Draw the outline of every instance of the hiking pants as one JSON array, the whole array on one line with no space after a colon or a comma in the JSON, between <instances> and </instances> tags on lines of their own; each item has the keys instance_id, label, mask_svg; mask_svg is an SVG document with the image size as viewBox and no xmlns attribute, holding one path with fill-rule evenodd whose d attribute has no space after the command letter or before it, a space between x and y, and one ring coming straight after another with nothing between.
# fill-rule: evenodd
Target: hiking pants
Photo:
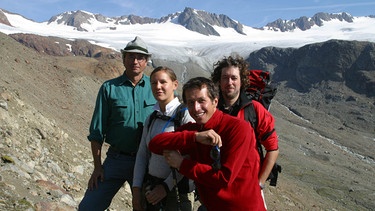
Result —
<instances>
[{"instance_id":1,"label":"hiking pants","mask_svg":"<svg viewBox=\"0 0 375 211\"><path fill-rule=\"evenodd\" d=\"M98 179L98 187L93 190L86 190L84 197L79 205L78 211L103 211L109 207L113 198L118 191L124 184L126 182L128 182L131 188L133 177L133 173L135 162L136 156L130 156L111 151L107 151L107 156L103 164L104 174L104 181L102 182Z\"/></svg>"}]
</instances>

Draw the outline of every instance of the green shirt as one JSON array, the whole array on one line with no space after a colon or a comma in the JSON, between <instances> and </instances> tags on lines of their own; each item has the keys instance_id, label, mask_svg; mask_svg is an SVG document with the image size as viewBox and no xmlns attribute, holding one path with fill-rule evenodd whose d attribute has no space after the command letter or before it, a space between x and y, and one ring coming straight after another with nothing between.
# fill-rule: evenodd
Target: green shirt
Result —
<instances>
[{"instance_id":1,"label":"green shirt","mask_svg":"<svg viewBox=\"0 0 375 211\"><path fill-rule=\"evenodd\" d=\"M153 107L156 102L151 90L150 79L148 76L144 75L138 84L134 87L124 72L122 76L104 82L99 90L94 111L91 122L88 139L90 141L97 141L100 143L107 142L113 147L124 152L136 152L138 147L138 141L137 136L142 134L137 134L141 130L137 130L140 124L143 124L149 114L150 115L153 111Z\"/></svg>"}]
</instances>

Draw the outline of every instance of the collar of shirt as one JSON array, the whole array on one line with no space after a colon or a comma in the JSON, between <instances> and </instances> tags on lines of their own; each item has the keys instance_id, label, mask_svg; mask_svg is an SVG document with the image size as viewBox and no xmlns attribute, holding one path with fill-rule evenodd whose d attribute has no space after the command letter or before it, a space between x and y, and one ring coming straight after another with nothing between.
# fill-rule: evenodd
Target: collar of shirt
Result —
<instances>
[{"instance_id":1,"label":"collar of shirt","mask_svg":"<svg viewBox=\"0 0 375 211\"><path fill-rule=\"evenodd\" d=\"M215 129L216 127L222 123L222 118L224 114L221 110L217 109L216 109L212 116L205 124L201 125L197 124L197 126L200 126L200 130L199 128L198 131L202 131L211 129Z\"/></svg>"},{"instance_id":2,"label":"collar of shirt","mask_svg":"<svg viewBox=\"0 0 375 211\"><path fill-rule=\"evenodd\" d=\"M237 113L240 107L240 97L238 98L234 104L228 107L225 104L224 98L223 97L221 93L220 95L218 105L219 110L223 111L225 113L233 115L234 112Z\"/></svg>"},{"instance_id":3,"label":"collar of shirt","mask_svg":"<svg viewBox=\"0 0 375 211\"><path fill-rule=\"evenodd\" d=\"M161 113L163 115L169 116L171 117L176 108L180 105L179 99L176 96L173 100L166 105L166 110L163 114L163 112L161 112L160 106L158 102L154 105L154 110L158 111L158 113Z\"/></svg>"},{"instance_id":4,"label":"collar of shirt","mask_svg":"<svg viewBox=\"0 0 375 211\"><path fill-rule=\"evenodd\" d=\"M125 84L127 83L131 85L132 85L132 81L129 79L125 73L125 70L122 76L122 80L121 84ZM140 80L137 84L137 85L144 86L145 82L144 80L145 78L145 74L143 74L141 79Z\"/></svg>"}]
</instances>

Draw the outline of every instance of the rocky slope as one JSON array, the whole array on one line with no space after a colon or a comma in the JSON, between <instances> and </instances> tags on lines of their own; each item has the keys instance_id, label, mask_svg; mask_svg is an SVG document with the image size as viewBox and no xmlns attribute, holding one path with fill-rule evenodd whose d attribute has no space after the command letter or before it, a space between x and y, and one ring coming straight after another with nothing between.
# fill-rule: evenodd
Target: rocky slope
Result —
<instances>
[{"instance_id":1,"label":"rocky slope","mask_svg":"<svg viewBox=\"0 0 375 211\"><path fill-rule=\"evenodd\" d=\"M122 73L121 60L117 57L108 59L77 56L52 56L40 53L17 42L12 38L0 33L0 152L1 156L0 171L0 210L75 210L84 193L88 178L92 170L92 160L88 142L86 138L97 91L102 81ZM373 200L375 191L373 176L375 172L375 168L373 151L374 131L358 130L343 124L337 116L324 109L329 107L338 109L357 108L357 103L351 102L347 104L327 102L321 108L307 102L315 96L321 96L320 92L313 90L301 92L289 86L286 82L280 81L278 94L271 109L276 118L277 130L279 135L281 152L279 162L283 167L283 171L279 176L278 187L266 187L266 198L269 210L373 210L375 204ZM125 187L116 196L109 210L131 210L130 206L131 202L129 189ZM373 102L373 98L354 93L342 86L331 87L350 92L361 101ZM344 146L345 142L353 144L349 147ZM362 150L369 155L363 157Z\"/></svg>"},{"instance_id":2,"label":"rocky slope","mask_svg":"<svg viewBox=\"0 0 375 211\"><path fill-rule=\"evenodd\" d=\"M336 128L337 131L331 131L332 135L322 131L320 132L333 139L337 139L337 142L371 159L374 159L374 154L372 146L375 130L375 120L374 116L375 108L375 53L375 43L367 42L332 40L325 42L307 45L297 49L291 48L285 48L287 49L268 47L252 53L248 59L254 69L264 69L272 72L274 82L284 84L279 87L284 89L279 94L290 93L289 97L279 97L280 101L299 116L316 124L316 125ZM338 138L339 134L346 134L344 133L354 134L363 133L364 140L353 137L356 141L347 140L349 136ZM325 114L321 118L317 118L317 113Z\"/></svg>"}]
</instances>

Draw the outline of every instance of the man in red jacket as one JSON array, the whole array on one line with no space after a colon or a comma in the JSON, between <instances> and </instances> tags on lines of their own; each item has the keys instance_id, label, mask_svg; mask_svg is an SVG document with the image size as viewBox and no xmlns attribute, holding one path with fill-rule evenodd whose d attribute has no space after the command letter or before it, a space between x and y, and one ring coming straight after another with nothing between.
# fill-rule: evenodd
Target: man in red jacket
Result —
<instances>
[{"instance_id":1,"label":"man in red jacket","mask_svg":"<svg viewBox=\"0 0 375 211\"><path fill-rule=\"evenodd\" d=\"M183 101L187 105L190 115L195 119L196 123L189 123L182 126L175 132L168 132L160 134L154 137L149 144L149 149L155 153L164 155L168 163L182 174L189 178L194 180L199 192L201 200L208 210L244 211L261 210L266 210L262 199L258 180L259 166L259 155L256 148L256 141L254 133L249 133L252 129L249 123L241 119L225 114L216 108L218 101L218 89L212 81L206 78L198 77L189 80L183 87ZM181 155L190 155L188 157Z\"/></svg>"},{"instance_id":2,"label":"man in red jacket","mask_svg":"<svg viewBox=\"0 0 375 211\"><path fill-rule=\"evenodd\" d=\"M253 101L249 100L244 92L249 83L247 73L248 75L248 68L249 64L240 56L228 56L219 61L214 65L215 69L211 76L214 83L219 85L220 89L218 108L223 112L246 120L245 117L246 108L253 105L258 121L255 130L255 134L258 135L258 139L266 150L266 154L259 172L259 184L263 189L267 179L278 157L279 151L277 134L275 128L275 120L271 113L266 110L260 103L254 100Z\"/></svg>"}]
</instances>

